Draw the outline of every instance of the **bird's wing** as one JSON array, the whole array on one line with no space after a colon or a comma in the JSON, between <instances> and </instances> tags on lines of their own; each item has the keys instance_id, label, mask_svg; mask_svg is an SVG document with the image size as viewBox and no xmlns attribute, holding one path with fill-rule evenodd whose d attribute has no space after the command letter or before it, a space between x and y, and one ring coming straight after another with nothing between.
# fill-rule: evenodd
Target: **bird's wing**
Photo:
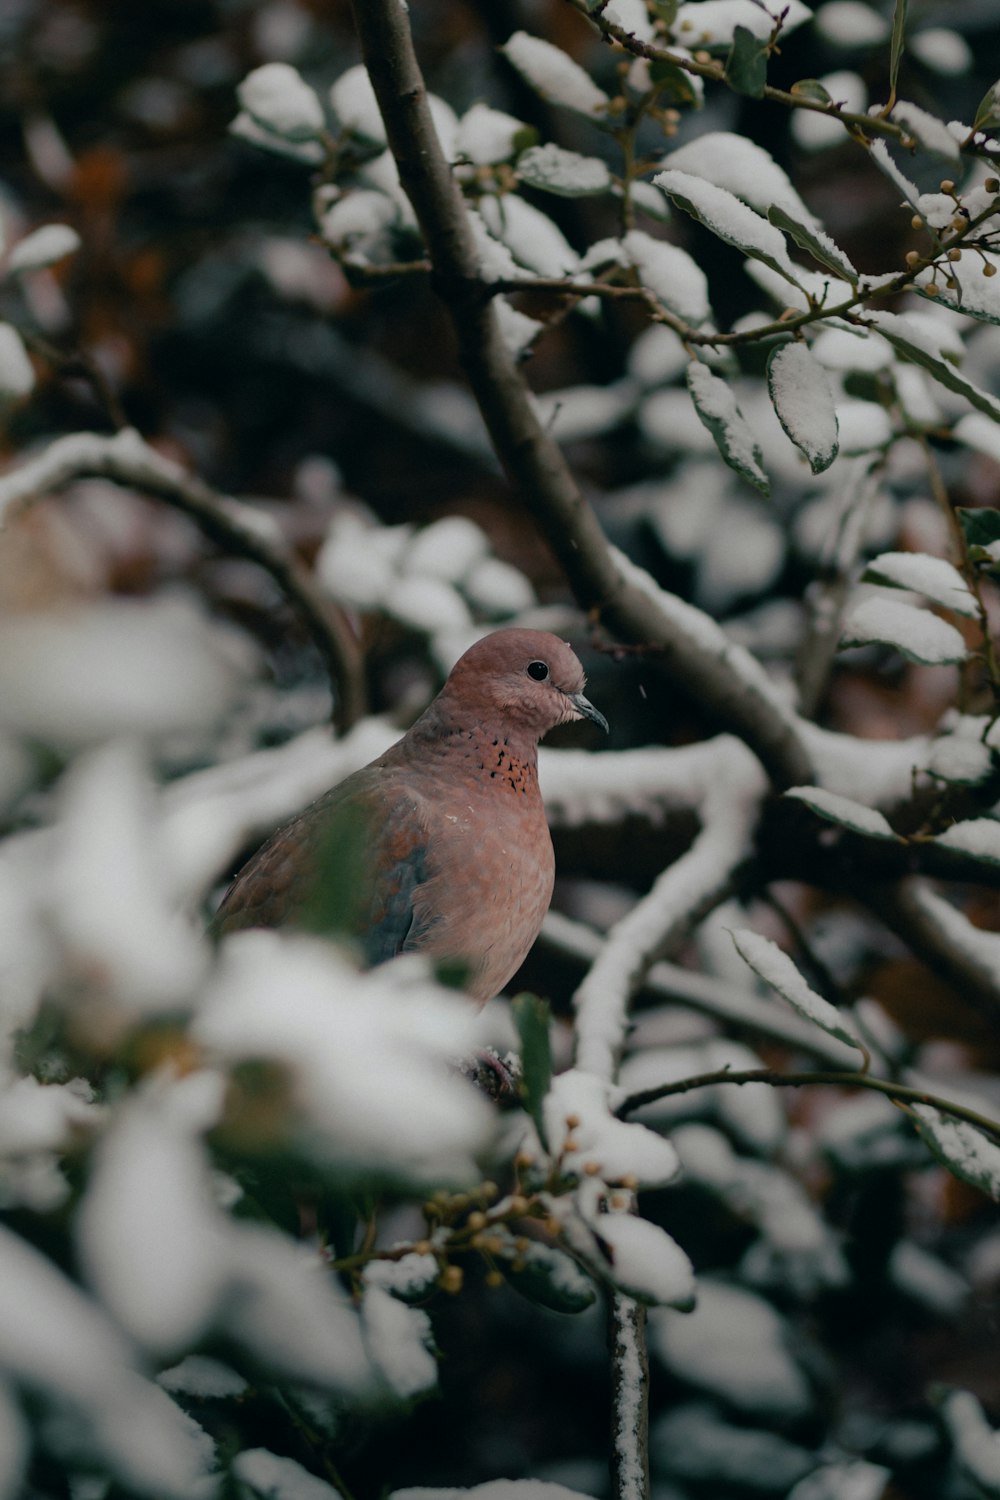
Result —
<instances>
[{"instance_id":1,"label":"bird's wing","mask_svg":"<svg viewBox=\"0 0 1000 1500\"><path fill-rule=\"evenodd\" d=\"M374 965L418 944L433 920L417 915L418 894L429 878L427 832L418 799L397 785L394 778L372 766L356 773L275 833L247 863L228 890L211 924L217 934L253 927L289 926L326 934L346 933L358 940L367 964Z\"/></svg>"}]
</instances>

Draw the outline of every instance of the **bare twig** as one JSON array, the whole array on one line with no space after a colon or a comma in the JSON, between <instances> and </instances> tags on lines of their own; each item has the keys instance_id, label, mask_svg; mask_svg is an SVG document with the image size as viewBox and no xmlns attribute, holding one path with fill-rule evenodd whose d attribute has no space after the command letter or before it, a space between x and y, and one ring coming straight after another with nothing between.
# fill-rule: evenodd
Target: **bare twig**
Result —
<instances>
[{"instance_id":1,"label":"bare twig","mask_svg":"<svg viewBox=\"0 0 1000 1500\"><path fill-rule=\"evenodd\" d=\"M98 477L151 494L189 515L208 537L232 553L249 558L267 571L298 609L322 657L334 688L335 722L342 731L360 718L364 710L363 680L359 650L339 610L319 594L307 572L287 548L279 533L245 505L219 494L152 448L134 429L126 429L111 437L90 433L77 433L55 440L43 452L0 478L0 517L83 477Z\"/></svg>"},{"instance_id":2,"label":"bare twig","mask_svg":"<svg viewBox=\"0 0 1000 1500\"><path fill-rule=\"evenodd\" d=\"M363 51L403 186L412 203L434 265L433 278L451 316L466 370L500 459L556 553L580 604L625 638L655 645L665 669L751 746L776 784L788 785L808 778L808 759L792 715L784 711L762 672L742 672L729 644L705 615L673 600L611 549L594 513L581 494L560 451L535 414L523 376L506 345L480 273L479 258L463 200L435 132L405 10L391 0L368 0L353 7Z\"/></svg>"}]
</instances>

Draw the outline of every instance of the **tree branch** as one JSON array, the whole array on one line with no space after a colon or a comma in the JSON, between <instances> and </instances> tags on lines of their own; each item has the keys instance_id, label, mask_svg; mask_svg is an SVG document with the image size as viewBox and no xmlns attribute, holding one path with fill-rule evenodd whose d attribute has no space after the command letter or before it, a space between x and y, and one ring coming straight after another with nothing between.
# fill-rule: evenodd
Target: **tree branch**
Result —
<instances>
[{"instance_id":1,"label":"tree branch","mask_svg":"<svg viewBox=\"0 0 1000 1500\"><path fill-rule=\"evenodd\" d=\"M97 477L153 495L191 517L211 540L232 553L248 558L267 571L299 611L324 661L334 692L334 721L341 732L359 719L364 711L364 687L360 652L340 611L319 593L310 576L286 546L278 530L243 503L217 493L152 448L134 429L125 429L112 437L80 432L53 441L43 453L0 477L0 525L5 515L82 477Z\"/></svg>"},{"instance_id":2,"label":"tree branch","mask_svg":"<svg viewBox=\"0 0 1000 1500\"><path fill-rule=\"evenodd\" d=\"M700 1088L728 1084L740 1085L762 1083L774 1086L795 1087L818 1085L867 1089L881 1094L900 1104L921 1103L966 1122L1000 1141L1000 1123L972 1109L922 1089L875 1077L868 1073L832 1071L807 1071L783 1073L764 1068L736 1072L724 1068L639 1091L627 1097L616 1109L617 1116L623 1118L643 1107L665 1097L683 1094Z\"/></svg>"},{"instance_id":3,"label":"tree branch","mask_svg":"<svg viewBox=\"0 0 1000 1500\"><path fill-rule=\"evenodd\" d=\"M434 264L434 282L450 314L465 368L501 462L556 553L579 603L624 638L656 647L665 670L753 748L777 786L809 779L809 761L794 718L771 691L765 674L747 653L738 653L707 616L670 598L610 547L594 513L579 491L560 449L538 421L526 383L504 340L480 272L479 258L463 200L435 133L404 7L389 0L354 0L354 14L362 48L403 186L411 201Z\"/></svg>"}]
</instances>

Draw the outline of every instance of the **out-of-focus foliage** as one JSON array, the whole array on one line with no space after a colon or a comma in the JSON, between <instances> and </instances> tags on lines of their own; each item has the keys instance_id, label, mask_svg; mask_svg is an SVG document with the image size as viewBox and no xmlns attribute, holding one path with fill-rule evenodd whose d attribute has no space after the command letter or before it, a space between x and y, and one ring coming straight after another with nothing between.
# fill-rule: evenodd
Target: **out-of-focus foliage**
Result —
<instances>
[{"instance_id":1,"label":"out-of-focus foliage","mask_svg":"<svg viewBox=\"0 0 1000 1500\"><path fill-rule=\"evenodd\" d=\"M512 498L459 364L346 9L279 0L137 7L22 0L0 19L0 416L0 821L0 1498L430 1496L456 1484L489 1500L605 1494L609 1384L601 1303L625 1297L647 1305L652 1372L649 1451L657 1500L969 1500L1000 1494L995 1308L1000 1278L1000 942L995 621L1000 471L1000 27L994 6L733 0L475 5L417 0L408 8L438 136L460 191L505 338L625 569L802 733L816 782L770 797L760 763L637 643L620 650L576 610L525 496ZM408 957L368 975L334 942L263 932L211 943L203 927L218 887L265 831L387 746L472 638L506 622L553 628L578 642L614 734L605 750L579 733L542 752L561 877L554 919L515 987L539 993L475 1016L446 980ZM351 673L372 712L332 739L323 653L342 715ZM799 1092L759 1080L764 1070L834 1075ZM522 1080L501 1108L474 1082L498 1073Z\"/></svg>"}]
</instances>

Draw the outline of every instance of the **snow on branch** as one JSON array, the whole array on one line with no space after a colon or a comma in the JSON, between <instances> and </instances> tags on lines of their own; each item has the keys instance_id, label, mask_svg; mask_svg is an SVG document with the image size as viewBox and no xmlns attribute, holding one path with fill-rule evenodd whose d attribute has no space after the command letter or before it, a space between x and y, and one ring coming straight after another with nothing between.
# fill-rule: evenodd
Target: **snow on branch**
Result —
<instances>
[{"instance_id":1,"label":"snow on branch","mask_svg":"<svg viewBox=\"0 0 1000 1500\"><path fill-rule=\"evenodd\" d=\"M245 504L216 492L150 446L136 430L127 428L111 436L82 432L56 439L38 455L0 477L0 526L9 514L81 478L103 478L159 498L191 517L208 537L233 553L249 558L266 570L298 609L323 658L335 690L337 727L346 728L363 712L363 678L359 652L337 609L317 591L310 577L285 544L277 528Z\"/></svg>"},{"instance_id":2,"label":"snow on branch","mask_svg":"<svg viewBox=\"0 0 1000 1500\"><path fill-rule=\"evenodd\" d=\"M613 1079L627 1024L629 1000L656 958L728 894L736 868L746 858L766 785L761 770L743 745L725 737L715 742L715 755L702 757L703 781L697 790L702 826L690 849L660 875L651 890L609 932L600 951L576 995L576 1066L607 1080Z\"/></svg>"}]
</instances>

